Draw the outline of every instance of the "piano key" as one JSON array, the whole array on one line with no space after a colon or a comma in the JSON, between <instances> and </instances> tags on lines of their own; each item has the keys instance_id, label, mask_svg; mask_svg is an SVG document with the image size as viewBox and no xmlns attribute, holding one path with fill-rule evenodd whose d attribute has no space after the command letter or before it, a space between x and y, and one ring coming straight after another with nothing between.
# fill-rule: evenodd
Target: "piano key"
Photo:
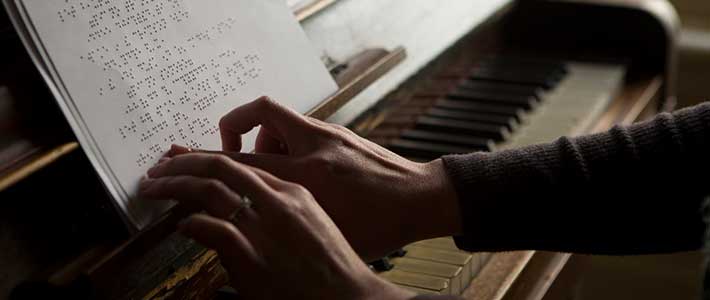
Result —
<instances>
[{"instance_id":1,"label":"piano key","mask_svg":"<svg viewBox=\"0 0 710 300\"><path fill-rule=\"evenodd\" d=\"M506 127L511 132L515 130L518 126L518 122L512 117L501 115L496 115L490 114L456 110L434 108L430 108L424 115L440 118L459 120L487 123L493 124Z\"/></svg>"},{"instance_id":2,"label":"piano key","mask_svg":"<svg viewBox=\"0 0 710 300\"><path fill-rule=\"evenodd\" d=\"M408 258L404 257L405 258L397 258L392 260L396 270L400 270L405 272L421 274L439 277L441 278L448 279L451 286L451 290L452 294L456 295L461 293L462 289L467 283L464 283L462 279L462 267L454 265L424 260Z\"/></svg>"},{"instance_id":3,"label":"piano key","mask_svg":"<svg viewBox=\"0 0 710 300\"><path fill-rule=\"evenodd\" d=\"M461 266L468 266L471 260L472 254L461 251L453 250L436 249L416 246L414 245L409 245L404 248L407 250L407 256L405 257L422 259Z\"/></svg>"},{"instance_id":4,"label":"piano key","mask_svg":"<svg viewBox=\"0 0 710 300\"><path fill-rule=\"evenodd\" d=\"M469 77L470 79L479 80L485 80L495 82L510 83L535 86L544 88L546 90L553 88L556 84L558 80L549 76L541 75L521 74L517 72L507 72L484 69L475 69Z\"/></svg>"},{"instance_id":5,"label":"piano key","mask_svg":"<svg viewBox=\"0 0 710 300\"><path fill-rule=\"evenodd\" d=\"M455 244L454 239L450 238L438 238L421 241L412 244L421 247L449 250L456 250L459 248Z\"/></svg>"},{"instance_id":6,"label":"piano key","mask_svg":"<svg viewBox=\"0 0 710 300\"><path fill-rule=\"evenodd\" d=\"M482 102L488 102L496 104L511 105L520 106L525 109L530 109L536 106L540 98L537 93L537 87L529 86L525 89L520 88L516 90L507 91L499 87L503 84L497 84L499 88L495 88L496 83L492 82L494 88L482 89L477 89L470 87L466 87L465 83L471 80L443 80L439 79L428 85L423 89L416 92L415 99L428 98L436 99L442 97L458 100L476 100ZM517 85L508 84L506 85L515 87ZM524 85L518 85L518 87L527 87Z\"/></svg>"},{"instance_id":7,"label":"piano key","mask_svg":"<svg viewBox=\"0 0 710 300\"><path fill-rule=\"evenodd\" d=\"M387 271L393 269L394 267L389 258L390 257L384 257L369 263L370 266L375 270L379 272Z\"/></svg>"},{"instance_id":8,"label":"piano key","mask_svg":"<svg viewBox=\"0 0 710 300\"><path fill-rule=\"evenodd\" d=\"M407 286L405 285L395 284L399 287L413 292L419 295L442 295L438 292L414 287Z\"/></svg>"},{"instance_id":9,"label":"piano key","mask_svg":"<svg viewBox=\"0 0 710 300\"><path fill-rule=\"evenodd\" d=\"M491 139L497 142L504 140L509 136L509 131L503 126L489 124L485 123L454 120L436 118L423 116L418 119L414 128L447 133L462 134L468 134L473 136Z\"/></svg>"},{"instance_id":10,"label":"piano key","mask_svg":"<svg viewBox=\"0 0 710 300\"><path fill-rule=\"evenodd\" d=\"M395 269L385 272L379 273L380 276L387 280L396 284L413 287L430 291L440 294L451 295L451 291L450 280L434 276L416 273L410 273Z\"/></svg>"},{"instance_id":11,"label":"piano key","mask_svg":"<svg viewBox=\"0 0 710 300\"><path fill-rule=\"evenodd\" d=\"M511 105L521 107L526 110L529 110L537 106L537 99L530 95L525 96L523 95L508 95L500 93L493 93L459 88L445 95L448 99L463 100L474 100L482 102L486 102L505 105Z\"/></svg>"},{"instance_id":12,"label":"piano key","mask_svg":"<svg viewBox=\"0 0 710 300\"><path fill-rule=\"evenodd\" d=\"M505 56L493 56L481 61L478 65L505 67L507 66L518 67L535 68L564 73L568 73L567 65L564 61L547 59Z\"/></svg>"},{"instance_id":13,"label":"piano key","mask_svg":"<svg viewBox=\"0 0 710 300\"><path fill-rule=\"evenodd\" d=\"M524 117L524 110L516 107L500 105L480 103L475 102L450 100L442 99L434 104L435 109L436 108L467 111L481 113L501 115L513 117L516 121L520 122Z\"/></svg>"},{"instance_id":14,"label":"piano key","mask_svg":"<svg viewBox=\"0 0 710 300\"><path fill-rule=\"evenodd\" d=\"M389 257L394 258L400 257L404 257L406 254L406 250L402 249L404 248L399 248L401 249L398 249L389 254Z\"/></svg>"},{"instance_id":15,"label":"piano key","mask_svg":"<svg viewBox=\"0 0 710 300\"><path fill-rule=\"evenodd\" d=\"M442 156L452 154L461 154L470 153L482 150L478 149L473 149L462 147L452 146L434 143L424 142L402 139L395 139L388 144L387 148L396 153L402 156L424 158L429 160L436 159Z\"/></svg>"},{"instance_id":16,"label":"piano key","mask_svg":"<svg viewBox=\"0 0 710 300\"><path fill-rule=\"evenodd\" d=\"M412 246L435 249L468 253L459 249L455 244L454 240L450 236L445 238L438 238L416 242ZM473 276L477 275L479 271L487 261L488 257L487 253L469 253L472 255L471 268L472 274Z\"/></svg>"},{"instance_id":17,"label":"piano key","mask_svg":"<svg viewBox=\"0 0 710 300\"><path fill-rule=\"evenodd\" d=\"M490 151L494 146L493 140L477 138L465 135L450 134L410 129L402 132L401 134L401 138L410 140L422 141L443 144L447 144L466 147L466 149L477 149L477 151Z\"/></svg>"},{"instance_id":18,"label":"piano key","mask_svg":"<svg viewBox=\"0 0 710 300\"><path fill-rule=\"evenodd\" d=\"M539 101L543 100L542 94L544 90L538 87L527 85L521 85L506 83L472 80L468 79L463 81L459 84L459 88L468 89L493 93L501 93L517 95L528 95L534 97Z\"/></svg>"},{"instance_id":19,"label":"piano key","mask_svg":"<svg viewBox=\"0 0 710 300\"><path fill-rule=\"evenodd\" d=\"M533 77L546 78L557 81L561 80L565 75L564 70L560 68L547 66L534 66L512 65L506 65L480 64L473 68L474 70L495 72L517 74L524 76Z\"/></svg>"},{"instance_id":20,"label":"piano key","mask_svg":"<svg viewBox=\"0 0 710 300\"><path fill-rule=\"evenodd\" d=\"M442 263L454 265L462 267L462 277L466 280L470 280L475 275L471 270L477 270L479 266L472 266L471 264L473 260L473 255L471 254L460 251L446 250L427 248L410 245L405 247L408 252L406 257L416 259L427 260Z\"/></svg>"}]
</instances>

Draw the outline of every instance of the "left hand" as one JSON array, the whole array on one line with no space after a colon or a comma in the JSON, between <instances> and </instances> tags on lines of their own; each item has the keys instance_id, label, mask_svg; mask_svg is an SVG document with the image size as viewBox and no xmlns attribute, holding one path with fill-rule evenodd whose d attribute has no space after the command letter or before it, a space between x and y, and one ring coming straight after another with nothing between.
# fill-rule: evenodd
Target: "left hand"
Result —
<instances>
[{"instance_id":1,"label":"left hand","mask_svg":"<svg viewBox=\"0 0 710 300\"><path fill-rule=\"evenodd\" d=\"M403 299L414 298L413 294L384 281L371 272L354 251L333 222L318 204L309 191L299 185L282 180L264 171L237 162L222 155L203 153L190 153L164 159L148 173L141 186L141 197L152 199L172 199L207 213L193 215L182 224L182 233L215 250L229 273L231 283L245 299ZM243 209L243 196L247 196L253 203L253 207ZM234 222L226 221L238 210L238 220Z\"/></svg>"},{"instance_id":2,"label":"left hand","mask_svg":"<svg viewBox=\"0 0 710 300\"><path fill-rule=\"evenodd\" d=\"M306 117L266 97L257 100L236 108L221 119L220 124L224 154L239 162L264 170L281 178L304 186L313 194L320 205L334 221L360 256L368 260L380 258L409 243L425 239L461 233L462 225L458 198L441 159L422 164L411 161L397 155L339 125L330 124ZM256 143L256 154L240 153L243 135L257 126L261 126ZM170 155L205 151L176 147L171 148Z\"/></svg>"}]
</instances>

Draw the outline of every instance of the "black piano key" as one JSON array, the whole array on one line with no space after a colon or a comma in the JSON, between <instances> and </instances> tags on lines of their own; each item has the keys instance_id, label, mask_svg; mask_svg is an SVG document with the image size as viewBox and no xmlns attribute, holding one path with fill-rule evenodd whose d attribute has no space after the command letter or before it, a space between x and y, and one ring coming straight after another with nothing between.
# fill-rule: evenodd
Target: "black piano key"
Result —
<instances>
[{"instance_id":1,"label":"black piano key","mask_svg":"<svg viewBox=\"0 0 710 300\"><path fill-rule=\"evenodd\" d=\"M563 60L552 59L546 58L528 57L505 55L493 55L495 56L490 56L480 62L483 64L510 65L520 66L537 67L542 67L566 70L567 68L567 63Z\"/></svg>"},{"instance_id":2,"label":"black piano key","mask_svg":"<svg viewBox=\"0 0 710 300\"><path fill-rule=\"evenodd\" d=\"M446 144L464 147L471 150L484 151L490 151L493 147L493 141L489 139L473 137L466 135L454 134L410 129L411 130L404 130L400 136L403 139L421 141L442 144Z\"/></svg>"},{"instance_id":3,"label":"black piano key","mask_svg":"<svg viewBox=\"0 0 710 300\"><path fill-rule=\"evenodd\" d=\"M506 127L511 132L517 128L518 123L513 117L502 115L482 113L458 110L454 110L435 108L430 108L424 115L435 117L458 120L487 123L494 124Z\"/></svg>"},{"instance_id":4,"label":"black piano key","mask_svg":"<svg viewBox=\"0 0 710 300\"><path fill-rule=\"evenodd\" d=\"M500 93L492 93L459 88L446 95L448 99L461 100L474 100L484 102L488 102L497 104L518 106L526 110L529 110L537 106L537 100L534 96L512 95L507 95Z\"/></svg>"},{"instance_id":5,"label":"black piano key","mask_svg":"<svg viewBox=\"0 0 710 300\"><path fill-rule=\"evenodd\" d=\"M442 99L433 104L435 108L466 111L471 112L490 114L500 115L512 117L517 121L520 122L523 117L524 113L523 109L511 106L491 104L482 103L467 101L459 101Z\"/></svg>"},{"instance_id":6,"label":"black piano key","mask_svg":"<svg viewBox=\"0 0 710 300\"><path fill-rule=\"evenodd\" d=\"M465 147L461 147L425 142L401 139L395 139L386 147L390 150L400 155L407 157L411 156L419 158L430 159L436 159L442 156L452 154L461 154L470 153L478 151L477 149L470 149Z\"/></svg>"},{"instance_id":7,"label":"black piano key","mask_svg":"<svg viewBox=\"0 0 710 300\"><path fill-rule=\"evenodd\" d=\"M464 121L436 118L423 116L423 117L418 118L415 124L415 128L424 130L428 130L446 133L465 134L477 137L491 139L497 142L506 139L509 135L509 131L503 126L489 124L485 123Z\"/></svg>"},{"instance_id":8,"label":"black piano key","mask_svg":"<svg viewBox=\"0 0 710 300\"><path fill-rule=\"evenodd\" d=\"M479 80L484 80L496 82L519 84L537 86L548 90L556 86L558 79L546 75L530 74L524 74L514 71L504 71L485 69L475 69L469 77L470 79Z\"/></svg>"},{"instance_id":9,"label":"black piano key","mask_svg":"<svg viewBox=\"0 0 710 300\"><path fill-rule=\"evenodd\" d=\"M401 248L399 249L398 249L389 254L388 257L395 258L399 257L403 257L406 255L407 251Z\"/></svg>"},{"instance_id":10,"label":"black piano key","mask_svg":"<svg viewBox=\"0 0 710 300\"><path fill-rule=\"evenodd\" d=\"M466 80L459 84L459 88L486 92L491 93L499 93L509 95L522 95L535 97L539 101L543 101L543 89L533 86L494 82L488 81Z\"/></svg>"},{"instance_id":11,"label":"black piano key","mask_svg":"<svg viewBox=\"0 0 710 300\"><path fill-rule=\"evenodd\" d=\"M375 271L379 272L383 272L388 271L394 268L394 266L390 261L389 257L384 257L382 258L377 260L370 263L369 264Z\"/></svg>"},{"instance_id":12,"label":"black piano key","mask_svg":"<svg viewBox=\"0 0 710 300\"><path fill-rule=\"evenodd\" d=\"M544 71L551 72L567 73L568 72L566 63L563 61L547 59L506 56L492 56L480 62L478 65L490 67L503 67L526 68L532 68Z\"/></svg>"},{"instance_id":13,"label":"black piano key","mask_svg":"<svg viewBox=\"0 0 710 300\"><path fill-rule=\"evenodd\" d=\"M510 64L487 64L483 63L476 66L475 69L479 70L483 70L504 72L508 72L520 74L524 74L530 76L538 76L560 80L566 75L566 71L564 69L553 66L530 66Z\"/></svg>"}]
</instances>

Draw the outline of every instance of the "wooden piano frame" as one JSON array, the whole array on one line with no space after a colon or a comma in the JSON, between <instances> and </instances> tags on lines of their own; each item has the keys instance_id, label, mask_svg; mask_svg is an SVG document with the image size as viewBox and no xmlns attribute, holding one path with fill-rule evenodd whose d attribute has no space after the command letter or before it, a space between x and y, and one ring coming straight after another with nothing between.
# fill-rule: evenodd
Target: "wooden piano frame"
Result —
<instances>
[{"instance_id":1,"label":"wooden piano frame","mask_svg":"<svg viewBox=\"0 0 710 300\"><path fill-rule=\"evenodd\" d=\"M125 242L93 247L78 258L44 273L48 282L55 286L87 286L105 296L150 299L176 299L209 297L228 281L215 253L195 245L181 246L187 242L174 236L174 225L185 214L178 209L147 230ZM674 102L675 56L678 22L671 7L657 3L650 5L644 1L599 0L595 1L561 1L523 2L510 5L469 35L478 35L467 43L478 42L475 49L464 47L466 51L474 51L473 57L480 57L507 43L501 36L518 36L520 28L548 28L549 24L529 19L523 12L529 15L545 10L550 14L563 19L576 6L595 9L598 14L608 10L624 12L623 16L634 16L647 33L619 46L625 54L639 60L644 67L630 75L618 98L608 108L590 132L572 132L576 135L605 130L616 124L628 124L653 115L661 110L671 108ZM567 275L574 276L575 257L570 254L533 251L491 253L482 269L462 295L466 299L486 300L509 299L553 299L556 291L565 289ZM341 88L337 93L312 110L309 115L319 119L326 119L355 96L406 58L405 48L389 50L371 49L333 68L334 77ZM41 149L22 159L11 172L0 174L0 191L20 181L79 148L76 143L64 143L50 149ZM164 264L159 270L142 270L153 273L136 287L127 289L118 278L135 278L144 274L138 273L125 277L125 265L156 260ZM365 133L376 124L379 114L366 114L352 125L355 131ZM297 13L301 19L312 15L331 4L334 0L323 0ZM560 39L573 40L565 30L559 30L549 40ZM643 55L634 42L643 41L656 51L646 49ZM387 97L396 99L401 91L408 88L407 83ZM165 258L162 251L173 248L182 250ZM614 19L608 21L613 27L624 23ZM581 25L577 30L596 31ZM638 27L627 31L638 33Z\"/></svg>"}]
</instances>

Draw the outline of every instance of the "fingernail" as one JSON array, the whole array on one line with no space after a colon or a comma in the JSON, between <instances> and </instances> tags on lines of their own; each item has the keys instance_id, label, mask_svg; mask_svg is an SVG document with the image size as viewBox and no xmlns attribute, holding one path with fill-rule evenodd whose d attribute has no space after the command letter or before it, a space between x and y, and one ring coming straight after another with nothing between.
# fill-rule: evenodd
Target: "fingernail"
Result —
<instances>
[{"instance_id":1,"label":"fingernail","mask_svg":"<svg viewBox=\"0 0 710 300\"><path fill-rule=\"evenodd\" d=\"M166 161L170 159L170 157L163 157L159 159L158 164L161 164Z\"/></svg>"},{"instance_id":2,"label":"fingernail","mask_svg":"<svg viewBox=\"0 0 710 300\"><path fill-rule=\"evenodd\" d=\"M183 154L187 153L192 152L192 149L180 145L174 144L171 147L171 148L170 152L174 154Z\"/></svg>"}]
</instances>

